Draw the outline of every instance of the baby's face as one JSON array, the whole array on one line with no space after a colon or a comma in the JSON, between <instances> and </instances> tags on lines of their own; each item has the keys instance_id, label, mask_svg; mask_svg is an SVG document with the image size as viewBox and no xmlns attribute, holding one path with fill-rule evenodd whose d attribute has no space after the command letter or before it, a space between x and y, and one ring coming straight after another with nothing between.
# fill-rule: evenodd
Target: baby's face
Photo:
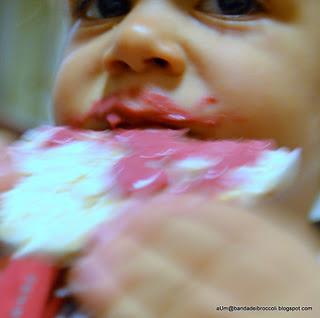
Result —
<instances>
[{"instance_id":1,"label":"baby's face","mask_svg":"<svg viewBox=\"0 0 320 318\"><path fill-rule=\"evenodd\" d=\"M219 138L260 138L276 140L280 146L299 147L304 148L304 177L311 175L316 179L320 161L320 24L319 20L320 0L116 0L70 0L69 5L73 20L68 49L57 78L54 101L56 123L77 125L89 128L107 128L111 126L151 126L158 125L175 128L186 127L202 137ZM109 104L103 115L90 111L97 102L108 99ZM164 101L158 105L153 103L146 105L145 96L153 94ZM169 110L174 115L165 120L162 115ZM134 103L139 103L141 113L137 113ZM159 109L148 113L147 107Z\"/></svg>"}]
</instances>

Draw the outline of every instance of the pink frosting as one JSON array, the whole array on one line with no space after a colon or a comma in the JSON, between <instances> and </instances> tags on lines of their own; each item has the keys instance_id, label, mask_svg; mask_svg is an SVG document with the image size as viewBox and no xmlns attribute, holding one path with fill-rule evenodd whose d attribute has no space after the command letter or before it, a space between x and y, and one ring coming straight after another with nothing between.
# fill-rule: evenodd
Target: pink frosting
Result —
<instances>
[{"instance_id":1,"label":"pink frosting","mask_svg":"<svg viewBox=\"0 0 320 318\"><path fill-rule=\"evenodd\" d=\"M64 127L58 128L49 128L49 137L40 146L45 152L46 148L58 147L77 140L90 140L101 143L102 148L105 143L123 150L124 156L113 166L111 174L107 174L108 181L112 180L112 188L122 195L149 195L164 190L176 193L191 191L209 191L214 194L233 187L244 180L233 180L228 177L228 172L239 167L254 165L263 152L275 148L270 141L257 141L253 140L233 141L229 140L219 141L208 141L189 138L185 136L186 130L152 129L117 130L105 132L96 132L80 130ZM187 168L177 168L177 163L189 158L206 160L207 165L193 174Z\"/></svg>"},{"instance_id":2,"label":"pink frosting","mask_svg":"<svg viewBox=\"0 0 320 318\"><path fill-rule=\"evenodd\" d=\"M187 138L183 136L183 131L165 130L131 130L118 133L114 136L118 141L130 149L130 155L125 157L118 162L114 168L115 179L117 185L125 194L140 193L153 193L169 187L172 191L184 192L194 190L208 190L215 192L234 186L235 180L230 180L225 177L229 171L238 167L246 165L254 165L262 152L268 149L272 149L272 143L265 141L202 141ZM172 163L189 158L200 158L212 160L212 165L206 168L194 179L176 187L174 177L175 175L170 168Z\"/></svg>"}]
</instances>

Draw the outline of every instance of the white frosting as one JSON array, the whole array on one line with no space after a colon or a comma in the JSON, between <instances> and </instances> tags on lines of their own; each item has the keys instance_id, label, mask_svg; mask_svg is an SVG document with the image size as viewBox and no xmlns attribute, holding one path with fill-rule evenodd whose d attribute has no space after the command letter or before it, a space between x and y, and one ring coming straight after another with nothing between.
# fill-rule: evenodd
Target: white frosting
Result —
<instances>
[{"instance_id":1,"label":"white frosting","mask_svg":"<svg viewBox=\"0 0 320 318\"><path fill-rule=\"evenodd\" d=\"M188 158L178 161L173 165L175 169L183 170L191 172L199 172L204 170L215 165L220 162L216 159L210 159L198 157L186 157Z\"/></svg>"},{"instance_id":2,"label":"white frosting","mask_svg":"<svg viewBox=\"0 0 320 318\"><path fill-rule=\"evenodd\" d=\"M19 171L26 175L12 190L1 195L2 207L0 211L1 222L0 231L0 237L9 243L21 246L17 254L22 254L42 250L50 253L71 252L78 250L83 243L87 233L103 221L113 216L121 204L111 197L110 187L107 176L111 168L124 154L96 143L82 141L80 142L73 142L60 147L54 147L45 151L37 151L16 164Z\"/></svg>"},{"instance_id":3,"label":"white frosting","mask_svg":"<svg viewBox=\"0 0 320 318\"><path fill-rule=\"evenodd\" d=\"M245 180L241 184L241 186L221 194L221 199L231 199L234 197L239 197L239 199L249 200L256 197L269 194L280 188L285 188L291 184L297 175L301 152L298 148L291 152L285 149L279 149L276 151L264 151L255 166L243 166L234 170L229 173L230 180Z\"/></svg>"}]
</instances>

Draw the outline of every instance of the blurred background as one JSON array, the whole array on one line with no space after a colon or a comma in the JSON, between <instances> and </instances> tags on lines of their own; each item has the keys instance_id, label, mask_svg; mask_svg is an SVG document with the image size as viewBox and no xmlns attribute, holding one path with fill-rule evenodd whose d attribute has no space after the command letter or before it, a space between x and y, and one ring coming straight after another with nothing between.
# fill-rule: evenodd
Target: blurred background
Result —
<instances>
[{"instance_id":1,"label":"blurred background","mask_svg":"<svg viewBox=\"0 0 320 318\"><path fill-rule=\"evenodd\" d=\"M65 0L1 0L0 21L0 131L6 134L11 132L19 134L25 130L41 124L50 122L50 115L49 108L53 81L62 52L67 32L67 22L65 12Z\"/></svg>"}]
</instances>

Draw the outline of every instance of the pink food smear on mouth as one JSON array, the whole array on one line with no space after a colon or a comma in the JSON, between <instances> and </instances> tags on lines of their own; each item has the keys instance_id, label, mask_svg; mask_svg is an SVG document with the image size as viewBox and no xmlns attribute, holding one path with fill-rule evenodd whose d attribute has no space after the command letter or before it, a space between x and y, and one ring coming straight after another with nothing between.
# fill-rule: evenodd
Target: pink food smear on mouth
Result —
<instances>
[{"instance_id":1,"label":"pink food smear on mouth","mask_svg":"<svg viewBox=\"0 0 320 318\"><path fill-rule=\"evenodd\" d=\"M195 126L212 127L217 125L226 118L233 119L237 119L237 116L233 116L220 113L216 113L211 115L202 116L193 114L201 114L204 110L215 106L219 101L213 96L204 96L197 104L192 107L193 113L184 109L176 103L168 96L155 90L149 89L132 88L114 93L94 103L89 111L80 117L74 120L71 124L76 127L83 127L86 122L93 119L99 122L107 123L109 127L113 129L130 125L134 127L141 127L155 125L174 126L178 128Z\"/></svg>"}]
</instances>

